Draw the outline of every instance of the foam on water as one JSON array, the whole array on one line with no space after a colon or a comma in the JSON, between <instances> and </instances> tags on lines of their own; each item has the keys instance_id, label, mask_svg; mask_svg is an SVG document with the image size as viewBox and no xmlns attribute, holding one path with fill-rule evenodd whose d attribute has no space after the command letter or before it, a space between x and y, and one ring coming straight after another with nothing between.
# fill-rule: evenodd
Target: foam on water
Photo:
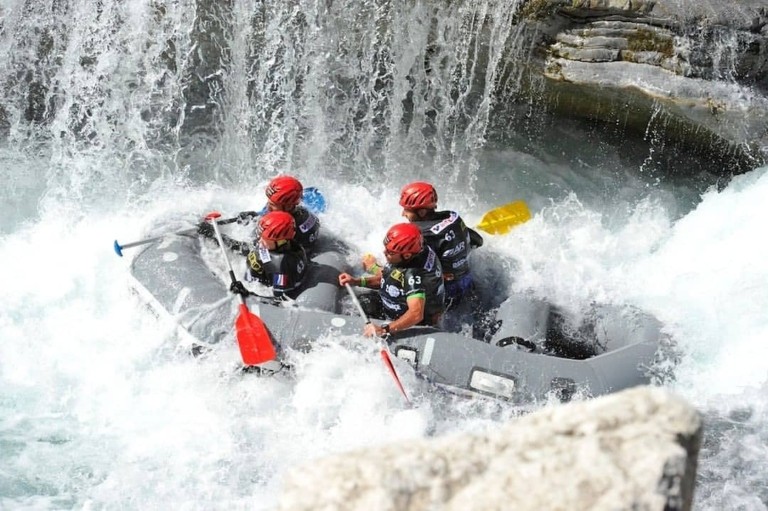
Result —
<instances>
[{"instance_id":1,"label":"foam on water","mask_svg":"<svg viewBox=\"0 0 768 511\"><path fill-rule=\"evenodd\" d=\"M328 4L234 1L229 12L216 2L101 1L97 10L89 0L24 2L6 1L0 41L0 79L4 93L0 121L0 171L3 224L0 235L0 509L206 508L269 509L278 500L282 476L295 465L332 453L424 436L491 429L520 412L496 401L459 399L428 387L404 367L400 374L416 406L408 410L370 342L361 337L323 340L313 352L294 356L295 375L261 378L238 372L234 338L202 359L180 352L173 325L157 321L128 290L127 261L114 256L112 241L127 242L159 234L157 226L188 228L204 213L216 209L226 215L262 207L264 182L278 172L290 172L322 190L330 205L323 226L352 243L354 260L367 251L380 255L383 234L400 216L396 195L404 182L420 177L437 183L441 207L458 209L471 226L490 208L520 198L527 199L535 218L503 237L486 237L486 245L473 256L483 286L501 295L508 289L529 291L577 314L594 301L635 305L659 317L681 352L670 386L700 407L707 425L696 507L702 509L766 509L766 394L768 259L764 242L768 170L763 168L735 179L724 191L701 193L701 182L669 183L689 160L661 159L663 147L623 140L617 145L562 120L512 118L508 126L542 123L530 130L500 135L511 147L487 147L492 106L516 103L515 88L522 74L501 57L522 38L510 20L519 2L404 3L377 9L356 0ZM489 87L502 77L508 84L501 98ZM472 65L477 50L488 56L486 67ZM489 32L481 34L479 19L487 16ZM443 39L430 39L430 26Z\"/></svg>"},{"instance_id":2,"label":"foam on water","mask_svg":"<svg viewBox=\"0 0 768 511\"><path fill-rule=\"evenodd\" d=\"M238 356L234 341L201 360L177 351L172 325L157 322L128 291L126 263L111 252L111 239L142 238L154 219L168 215L182 200L194 206L173 214L196 219L191 210L253 208L251 200L257 191L181 190L156 197L151 209L84 218L50 215L7 236L0 247L0 265L4 286L0 363L4 472L0 485L4 506L26 508L188 505L191 509L222 505L267 508L276 503L282 475L293 466L330 453L453 431L479 431L515 414L496 404L484 406L431 393L405 367L400 377L416 397L417 407L408 411L374 349L364 338L324 339L312 353L294 356L295 377L258 378L236 372ZM768 177L765 169L737 179L726 191L708 193L699 207L674 224L650 204L640 204L627 224L614 232L604 228L600 213L586 209L573 197L539 212L533 220L504 237L488 238L487 251L501 251L514 271L513 288L533 290L552 301L577 308L594 300L636 304L658 316L685 352L673 387L707 410L712 407L725 414L736 405L753 409L749 417L759 418L766 405L762 393L743 389L760 389L766 375L766 317L768 267L758 238ZM360 251L375 250L390 219L397 216L396 197L373 198L363 189L342 185L328 188L329 211L324 223L338 228ZM745 439L728 441L757 452L766 449L764 427Z\"/></svg>"}]
</instances>

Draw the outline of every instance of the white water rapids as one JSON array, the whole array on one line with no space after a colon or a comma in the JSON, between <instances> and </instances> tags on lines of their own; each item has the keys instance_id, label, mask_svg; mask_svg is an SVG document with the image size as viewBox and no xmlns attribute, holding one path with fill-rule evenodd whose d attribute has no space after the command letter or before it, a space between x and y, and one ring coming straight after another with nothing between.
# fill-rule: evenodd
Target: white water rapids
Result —
<instances>
[{"instance_id":1,"label":"white water rapids","mask_svg":"<svg viewBox=\"0 0 768 511\"><path fill-rule=\"evenodd\" d=\"M382 233L399 218L397 191L415 177L435 181L443 208L456 208L471 225L488 209L522 197L531 205L535 217L506 236L490 237L476 254L478 265L501 264L510 280L498 286L528 291L577 312L593 301L636 305L660 319L677 346L680 358L663 384L691 401L705 417L705 439L700 455L695 510L768 510L768 251L764 239L768 191L768 167L738 176L720 191L695 177L673 181L621 156L627 146L565 143L590 136L565 122L547 143L484 145L494 97L476 81L491 83L505 70L498 50L520 34L504 31L510 2L455 2L453 8L414 1L408 8L387 2L233 2L226 31L216 33L217 16L200 11L205 2L114 2L10 0L0 6L0 66L5 100L0 111L0 175L3 179L0 240L0 509L271 509L278 500L283 475L294 466L328 454L410 438L490 429L520 413L501 403L424 393L412 374L402 373L405 385L416 394L417 408L407 412L390 378L363 338L322 340L314 351L296 360L295 380L271 379L237 373L238 352L233 342L200 359L177 351L171 325L158 322L128 290L127 264L112 253L112 241L130 242L151 233L156 220L171 217L191 224L212 208L227 214L262 207L265 179L287 170L322 190L330 206L322 225L347 239L360 253L380 250ZM469 69L475 27L470 19L493 12L487 69ZM255 67L248 56L256 46L271 66ZM34 105L31 83L41 84L44 108ZM196 64L210 52L226 66ZM432 40L425 34L436 25L445 40ZM225 39L231 52L215 53Z\"/></svg>"}]
</instances>

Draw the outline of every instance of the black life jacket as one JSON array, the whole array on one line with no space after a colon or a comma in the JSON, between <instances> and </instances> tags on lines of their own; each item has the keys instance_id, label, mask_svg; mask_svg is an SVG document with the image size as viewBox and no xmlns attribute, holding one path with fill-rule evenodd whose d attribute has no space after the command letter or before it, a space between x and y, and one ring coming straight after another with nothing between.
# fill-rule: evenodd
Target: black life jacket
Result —
<instances>
[{"instance_id":1,"label":"black life jacket","mask_svg":"<svg viewBox=\"0 0 768 511\"><path fill-rule=\"evenodd\" d=\"M444 310L445 293L441 266L436 254L432 248L425 245L424 249L414 257L396 266L388 265L383 268L381 284L379 292L384 312L388 319L394 320L404 314L408 310L407 299L414 296L422 296L425 300L424 318L429 323Z\"/></svg>"}]
</instances>

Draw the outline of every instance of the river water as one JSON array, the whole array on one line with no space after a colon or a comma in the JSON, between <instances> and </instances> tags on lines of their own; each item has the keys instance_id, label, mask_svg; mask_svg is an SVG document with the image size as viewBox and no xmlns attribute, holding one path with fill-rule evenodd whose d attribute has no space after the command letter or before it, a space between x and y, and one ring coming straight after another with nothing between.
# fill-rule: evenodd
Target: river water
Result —
<instances>
[{"instance_id":1,"label":"river water","mask_svg":"<svg viewBox=\"0 0 768 511\"><path fill-rule=\"evenodd\" d=\"M234 342L201 359L179 352L171 325L156 321L128 290L127 261L111 252L114 238L124 243L149 235L160 220L190 225L212 208L228 214L262 207L264 183L278 172L290 172L322 190L329 203L323 227L347 239L359 253L379 250L384 230L398 219L397 194L402 184L421 177L436 183L442 207L457 209L471 225L492 207L522 198L535 216L506 236L488 236L474 263L504 276L495 289L530 292L577 314L594 301L637 306L661 319L677 350L657 383L687 398L705 417L705 438L700 457L695 509L768 509L768 441L768 259L764 242L768 168L762 167L727 181L721 164L663 143L663 123L640 134L549 116L534 100L515 103L525 75L502 57L502 47L527 52L508 22L516 7L508 2L362 2L165 1L5 0L0 8L0 69L4 96L0 111L0 172L3 222L0 229L0 509L272 509L278 500L282 478L294 466L328 454L410 438L491 429L521 412L496 401L470 400L424 392L412 374L402 374L418 405L409 412L364 338L320 340L315 350L296 361L294 378L265 379L238 373ZM492 19L482 37L477 19ZM498 104L513 104L500 119ZM504 79L502 93L488 85Z\"/></svg>"}]
</instances>

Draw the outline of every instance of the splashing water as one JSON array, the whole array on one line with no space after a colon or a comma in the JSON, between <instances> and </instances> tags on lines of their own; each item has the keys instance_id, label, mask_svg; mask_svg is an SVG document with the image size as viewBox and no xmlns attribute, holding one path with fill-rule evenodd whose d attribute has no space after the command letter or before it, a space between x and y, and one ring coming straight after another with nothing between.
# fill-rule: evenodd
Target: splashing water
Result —
<instances>
[{"instance_id":1,"label":"splashing water","mask_svg":"<svg viewBox=\"0 0 768 511\"><path fill-rule=\"evenodd\" d=\"M111 240L130 241L151 234L158 219L173 217L186 227L212 208L230 213L262 206L264 180L282 170L321 188L330 205L323 226L348 240L358 255L380 249L382 232L399 217L397 190L406 181L422 177L438 184L442 207L458 209L471 225L488 209L521 197L530 204L535 218L503 237L490 237L474 257L479 267L498 264L507 273L495 289L527 290L570 310L583 310L593 301L636 305L660 318L682 354L669 385L701 409L707 425L696 498L696 509L765 509L768 438L765 422L768 259L762 240L768 168L738 177L719 193L706 181L661 179L642 170L657 151L651 139L634 161L625 156L633 142L574 144L595 134L565 122L550 127L550 138L490 145L493 106L510 98L496 96L492 84L506 78L506 93L514 96L520 73L503 55L513 45L522 56L528 51L512 22L517 6L495 1L397 5L387 2L232 2L228 9L215 2L109 2L13 1L1 7L0 64L4 97L0 106L0 170L4 223L0 231L0 467L0 507L12 509L214 507L270 509L278 500L282 475L292 467L328 454L408 438L491 429L521 413L503 403L436 394L405 369L401 375L418 404L408 411L372 349L362 337L321 339L314 351L296 358L294 377L258 378L236 372L237 347L225 344L203 360L178 351L173 326L156 320L128 290L126 264L111 252Z\"/></svg>"}]
</instances>

